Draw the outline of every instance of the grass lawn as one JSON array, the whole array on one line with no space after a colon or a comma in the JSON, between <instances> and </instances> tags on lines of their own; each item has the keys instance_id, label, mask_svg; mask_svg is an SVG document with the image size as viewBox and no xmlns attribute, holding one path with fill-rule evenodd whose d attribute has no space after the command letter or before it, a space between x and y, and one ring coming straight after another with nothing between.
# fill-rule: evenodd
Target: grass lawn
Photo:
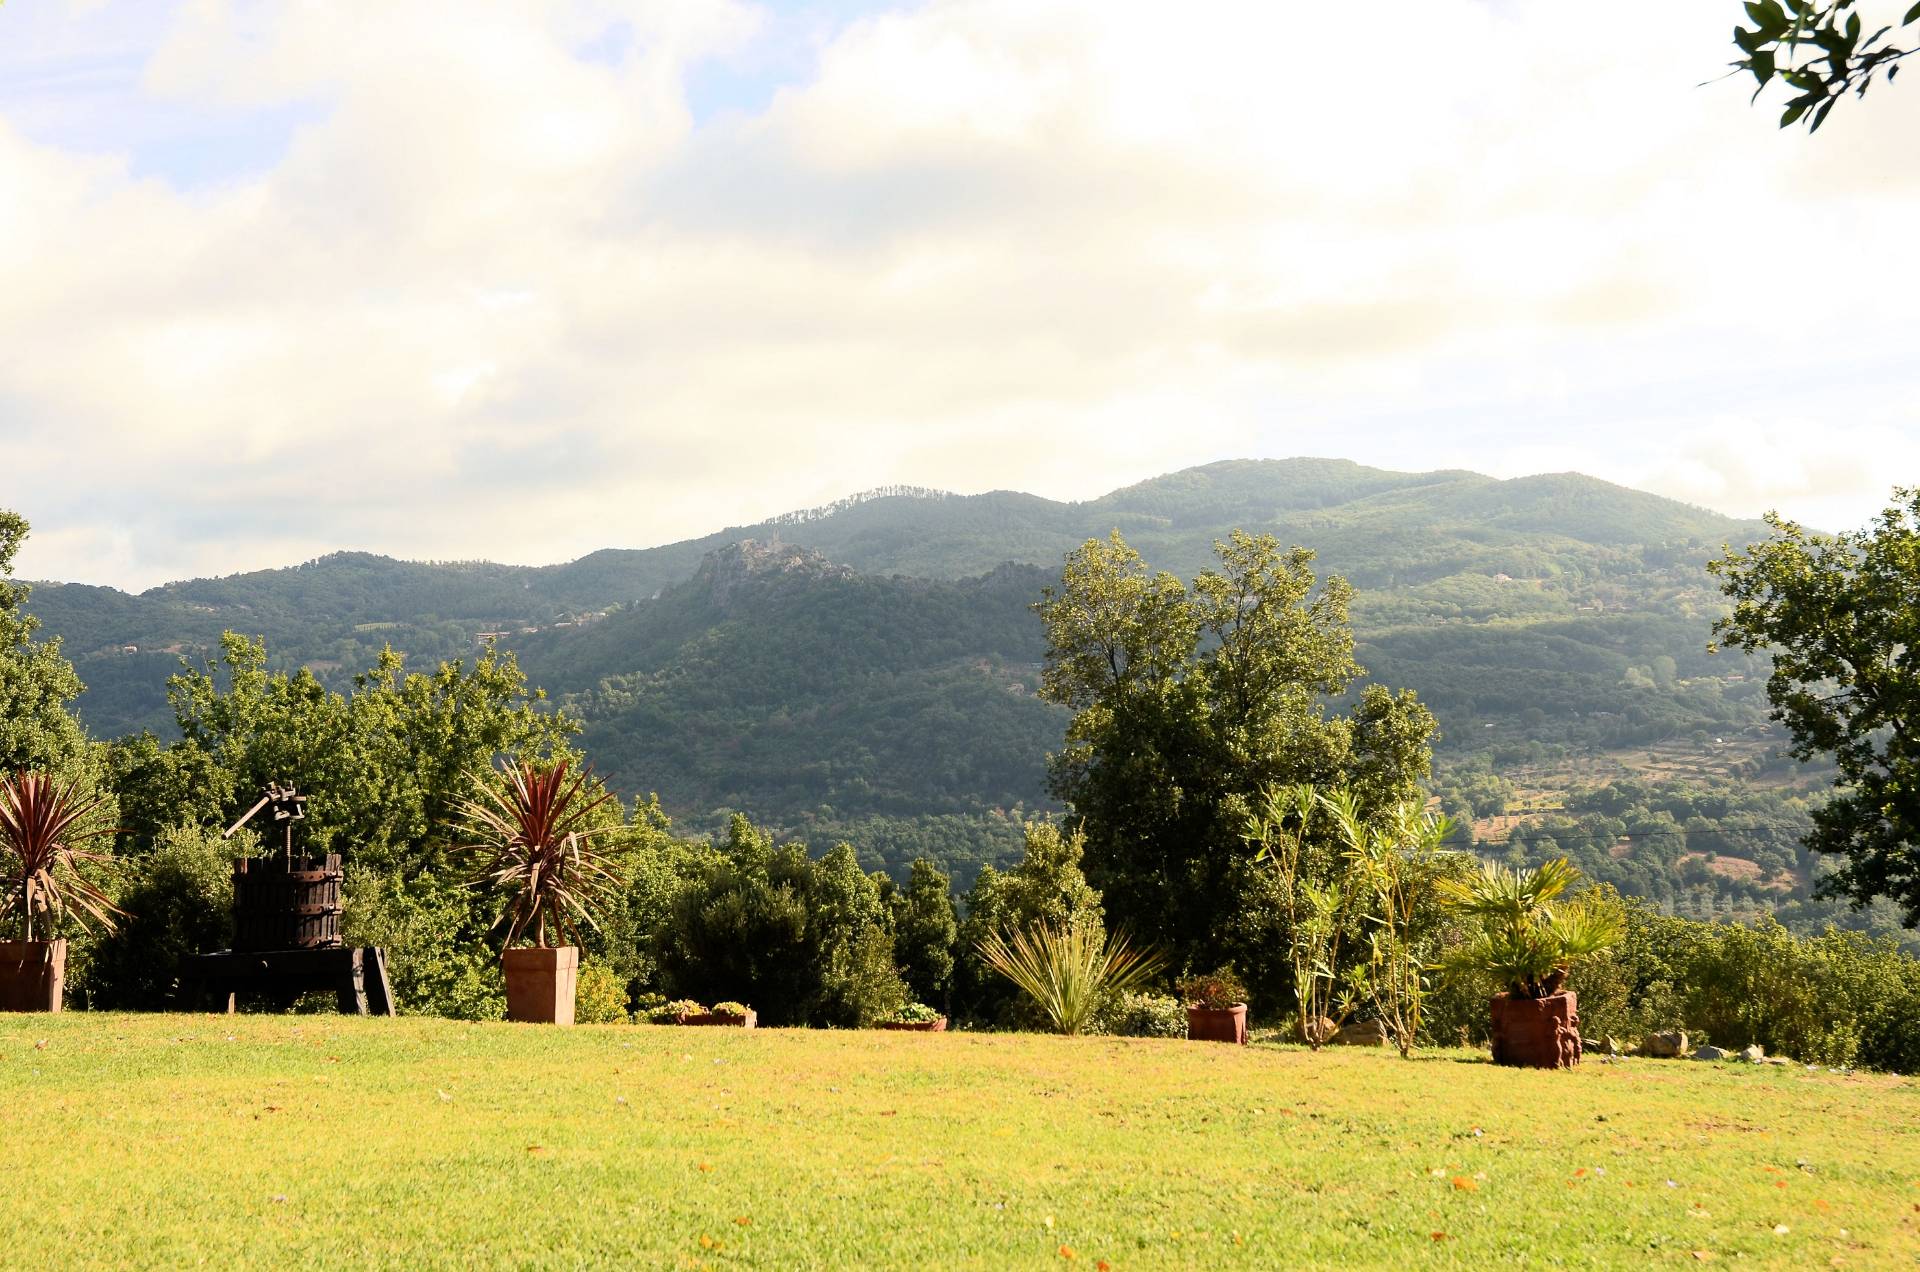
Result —
<instances>
[{"instance_id":1,"label":"grass lawn","mask_svg":"<svg viewBox=\"0 0 1920 1272\"><path fill-rule=\"evenodd\" d=\"M1184 1267L1408 1264L1621 1266L1743 1259L1751 1266L1913 1266L1920 1255L1920 1090L1912 1080L1689 1062L1634 1061L1557 1074L1499 1070L1467 1053L1440 1052L1410 1063L1386 1053L1029 1036L616 1027L562 1029L410 1019L77 1014L0 1018L0 1233L4 1266L645 1266Z\"/></svg>"}]
</instances>

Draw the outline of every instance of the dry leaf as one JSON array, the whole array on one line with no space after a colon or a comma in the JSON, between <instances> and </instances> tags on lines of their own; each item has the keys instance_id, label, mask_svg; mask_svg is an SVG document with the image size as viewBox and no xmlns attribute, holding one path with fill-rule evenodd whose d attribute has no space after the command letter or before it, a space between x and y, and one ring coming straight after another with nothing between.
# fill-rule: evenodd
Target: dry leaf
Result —
<instances>
[{"instance_id":1,"label":"dry leaf","mask_svg":"<svg viewBox=\"0 0 1920 1272\"><path fill-rule=\"evenodd\" d=\"M1472 1192L1478 1190L1478 1181L1465 1176L1454 1176L1451 1181L1452 1187L1458 1191Z\"/></svg>"},{"instance_id":2,"label":"dry leaf","mask_svg":"<svg viewBox=\"0 0 1920 1272\"><path fill-rule=\"evenodd\" d=\"M1063 1243L1058 1248L1058 1253L1061 1258L1070 1261L1077 1258L1077 1254L1070 1246Z\"/></svg>"}]
</instances>

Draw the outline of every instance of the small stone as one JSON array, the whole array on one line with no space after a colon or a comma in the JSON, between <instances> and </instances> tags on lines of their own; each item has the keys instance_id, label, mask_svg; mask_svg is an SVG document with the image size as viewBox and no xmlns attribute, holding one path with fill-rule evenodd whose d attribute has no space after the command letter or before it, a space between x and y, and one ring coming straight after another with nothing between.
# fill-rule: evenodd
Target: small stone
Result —
<instances>
[{"instance_id":1,"label":"small stone","mask_svg":"<svg viewBox=\"0 0 1920 1272\"><path fill-rule=\"evenodd\" d=\"M1701 1061L1719 1061L1727 1059L1732 1053L1711 1045L1704 1045L1693 1051L1690 1058Z\"/></svg>"},{"instance_id":2,"label":"small stone","mask_svg":"<svg viewBox=\"0 0 1920 1272\"><path fill-rule=\"evenodd\" d=\"M1750 1063L1760 1063L1766 1058L1763 1047L1758 1044L1751 1044L1740 1052L1740 1059Z\"/></svg>"},{"instance_id":3,"label":"small stone","mask_svg":"<svg viewBox=\"0 0 1920 1272\"><path fill-rule=\"evenodd\" d=\"M1388 1041L1385 1026L1377 1020L1349 1024L1339 1029L1333 1040L1337 1045L1385 1047Z\"/></svg>"}]
</instances>

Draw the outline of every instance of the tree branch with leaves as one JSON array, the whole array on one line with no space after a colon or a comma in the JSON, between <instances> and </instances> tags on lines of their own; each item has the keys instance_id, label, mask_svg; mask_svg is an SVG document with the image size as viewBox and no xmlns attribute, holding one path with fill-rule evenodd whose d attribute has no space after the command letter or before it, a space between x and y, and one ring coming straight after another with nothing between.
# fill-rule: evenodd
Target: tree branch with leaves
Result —
<instances>
[{"instance_id":1,"label":"tree branch with leaves","mask_svg":"<svg viewBox=\"0 0 1920 1272\"><path fill-rule=\"evenodd\" d=\"M1909 42L1894 34L1920 23L1920 2L1913 3L1898 21L1882 23L1868 35L1859 0L1755 0L1744 5L1751 27L1736 25L1732 40L1743 55L1731 63L1734 74L1749 73L1757 82L1755 100L1777 80L1793 92L1779 120L1782 128L1805 122L1811 132L1817 130L1844 96L1864 97L1877 78L1892 84L1904 59L1920 51L1920 30Z\"/></svg>"}]
</instances>

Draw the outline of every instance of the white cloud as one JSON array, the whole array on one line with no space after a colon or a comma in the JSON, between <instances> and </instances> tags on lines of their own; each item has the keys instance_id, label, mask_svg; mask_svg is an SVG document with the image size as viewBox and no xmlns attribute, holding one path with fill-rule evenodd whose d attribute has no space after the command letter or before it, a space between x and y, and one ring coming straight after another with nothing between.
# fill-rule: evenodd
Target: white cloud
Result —
<instances>
[{"instance_id":1,"label":"white cloud","mask_svg":"<svg viewBox=\"0 0 1920 1272\"><path fill-rule=\"evenodd\" d=\"M1418 0L1351 6L1326 36L1294 5L943 0L846 24L763 109L695 120L686 84L712 58L766 61L754 42L786 29L745 4L415 0L399 5L193 0L166 13L126 0L47 35L63 49L138 29L135 101L217 122L305 110L260 168L208 184L171 181L90 133L61 134L61 81L0 108L0 420L11 478L0 497L36 521L24 573L124 583L274 564L335 548L536 561L680 537L889 481L1082 497L1175 465L1238 454L1337 453L1392 467L1580 468L1749 516L1774 503L1819 525L1858 522L1899 479L1920 482L1910 226L1920 219L1920 180L1903 168L1920 98L1900 85L1841 111L1817 138L1777 133L1737 83L1695 87L1728 57L1721 8L1644 1L1608 18L1634 41L1602 39L1577 7ZM614 23L632 32L623 57L578 55Z\"/></svg>"}]
</instances>

